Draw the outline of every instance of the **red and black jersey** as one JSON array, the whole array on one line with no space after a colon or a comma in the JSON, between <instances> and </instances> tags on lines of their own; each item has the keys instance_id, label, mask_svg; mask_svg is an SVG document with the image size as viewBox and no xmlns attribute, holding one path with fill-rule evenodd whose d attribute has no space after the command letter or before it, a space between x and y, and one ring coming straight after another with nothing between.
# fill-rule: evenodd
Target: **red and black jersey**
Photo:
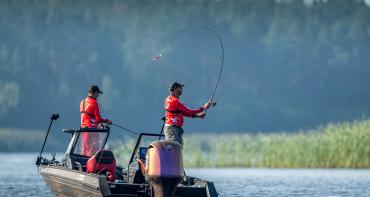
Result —
<instances>
[{"instance_id":1,"label":"red and black jersey","mask_svg":"<svg viewBox=\"0 0 370 197\"><path fill-rule=\"evenodd\" d=\"M190 117L195 117L196 114L201 112L205 110L201 107L197 109L189 109L187 106L180 102L179 98L178 98L173 95L169 95L165 100L165 111L166 120L165 124L168 125L175 125L179 127L182 127L184 120L183 121L183 116Z\"/></svg>"},{"instance_id":2,"label":"red and black jersey","mask_svg":"<svg viewBox=\"0 0 370 197\"><path fill-rule=\"evenodd\" d=\"M108 121L108 119L104 119L101 117L98 103L95 98L89 96L87 97L81 101L80 106L81 127L82 128L97 128L100 122L101 123L107 123Z\"/></svg>"}]
</instances>

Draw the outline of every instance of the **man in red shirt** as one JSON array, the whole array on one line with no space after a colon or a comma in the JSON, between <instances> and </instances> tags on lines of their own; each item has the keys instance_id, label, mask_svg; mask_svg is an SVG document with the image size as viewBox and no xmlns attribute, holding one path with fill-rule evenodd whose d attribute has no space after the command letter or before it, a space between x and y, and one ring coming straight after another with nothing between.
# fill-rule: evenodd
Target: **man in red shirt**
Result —
<instances>
[{"instance_id":1,"label":"man in red shirt","mask_svg":"<svg viewBox=\"0 0 370 197\"><path fill-rule=\"evenodd\" d=\"M170 94L165 100L165 117L166 117L164 130L165 138L166 140L170 140L175 141L183 145L182 135L184 131L182 127L184 120L183 116L197 118L205 118L205 112L211 105L213 101L209 101L201 107L197 109L190 109L182 103L180 101L180 97L182 94L182 89L184 85L177 82L173 82L170 86L169 90Z\"/></svg>"},{"instance_id":2,"label":"man in red shirt","mask_svg":"<svg viewBox=\"0 0 370 197\"><path fill-rule=\"evenodd\" d=\"M97 101L99 94L103 94L103 92L99 90L99 86L94 85L89 88L87 97L81 101L80 106L81 128L98 128L99 124L102 123L112 124L111 120L102 118L100 114L99 105ZM81 154L83 155L90 156L94 155L99 148L100 148L99 143L99 137L98 133L94 133L82 132L82 149Z\"/></svg>"}]
</instances>

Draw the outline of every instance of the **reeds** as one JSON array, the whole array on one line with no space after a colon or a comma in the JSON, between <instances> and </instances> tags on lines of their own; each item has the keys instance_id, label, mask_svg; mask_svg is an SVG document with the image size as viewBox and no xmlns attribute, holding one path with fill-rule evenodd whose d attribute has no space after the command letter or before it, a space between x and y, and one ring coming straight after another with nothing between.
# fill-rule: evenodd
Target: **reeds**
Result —
<instances>
[{"instance_id":1,"label":"reeds","mask_svg":"<svg viewBox=\"0 0 370 197\"><path fill-rule=\"evenodd\" d=\"M41 149L43 141L45 137L45 132L41 131L26 129L18 129L4 128L0 128L0 152L37 152ZM60 147L64 147L62 143L58 140L52 136L53 137L49 137L47 146L47 150L60 150Z\"/></svg>"},{"instance_id":2,"label":"reeds","mask_svg":"<svg viewBox=\"0 0 370 197\"><path fill-rule=\"evenodd\" d=\"M183 154L185 167L260 167L283 168L370 168L370 120L349 122L335 124L331 124L308 131L300 131L289 134L285 133L263 134L252 135L244 134L184 134L184 152ZM131 151L130 143L126 143L125 148L116 149L114 153L121 152L127 154Z\"/></svg>"}]
</instances>

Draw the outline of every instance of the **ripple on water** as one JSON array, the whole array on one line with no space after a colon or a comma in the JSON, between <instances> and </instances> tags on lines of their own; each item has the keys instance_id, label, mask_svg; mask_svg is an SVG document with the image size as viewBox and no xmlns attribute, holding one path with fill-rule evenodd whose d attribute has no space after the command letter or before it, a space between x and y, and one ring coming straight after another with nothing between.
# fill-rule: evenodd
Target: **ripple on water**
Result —
<instances>
[{"instance_id":1,"label":"ripple on water","mask_svg":"<svg viewBox=\"0 0 370 197\"><path fill-rule=\"evenodd\" d=\"M230 169L210 169L187 169L186 172L189 175L206 179L214 182L217 190L221 196L272 196L276 197L283 196L339 196L343 197L350 196L370 196L370 190L368 189L370 184L370 170L351 170L303 169L240 169L236 168ZM3 170L0 171L0 196L37 196L46 197L51 195L40 175L38 174L37 169L34 164L37 154L23 153L0 153L1 166Z\"/></svg>"},{"instance_id":2,"label":"ripple on water","mask_svg":"<svg viewBox=\"0 0 370 197\"><path fill-rule=\"evenodd\" d=\"M217 189L221 196L232 196L236 195L245 196L342 196L370 196L370 192L367 187L370 183L370 170L322 169L187 169L187 174L205 178L214 182Z\"/></svg>"}]
</instances>

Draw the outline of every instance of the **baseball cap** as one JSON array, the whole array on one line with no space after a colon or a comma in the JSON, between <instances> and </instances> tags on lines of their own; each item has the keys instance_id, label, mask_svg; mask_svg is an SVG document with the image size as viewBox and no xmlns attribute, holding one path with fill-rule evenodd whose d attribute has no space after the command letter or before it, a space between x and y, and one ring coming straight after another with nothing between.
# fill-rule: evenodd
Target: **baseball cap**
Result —
<instances>
[{"instance_id":1,"label":"baseball cap","mask_svg":"<svg viewBox=\"0 0 370 197\"><path fill-rule=\"evenodd\" d=\"M181 84L177 82L174 82L170 84L169 91L175 91L173 90L179 87L183 87L184 85L185 84Z\"/></svg>"},{"instance_id":2,"label":"baseball cap","mask_svg":"<svg viewBox=\"0 0 370 197\"><path fill-rule=\"evenodd\" d=\"M98 86L94 85L93 85L89 88L89 92L98 92L102 94L103 94L102 90L101 92Z\"/></svg>"}]
</instances>

